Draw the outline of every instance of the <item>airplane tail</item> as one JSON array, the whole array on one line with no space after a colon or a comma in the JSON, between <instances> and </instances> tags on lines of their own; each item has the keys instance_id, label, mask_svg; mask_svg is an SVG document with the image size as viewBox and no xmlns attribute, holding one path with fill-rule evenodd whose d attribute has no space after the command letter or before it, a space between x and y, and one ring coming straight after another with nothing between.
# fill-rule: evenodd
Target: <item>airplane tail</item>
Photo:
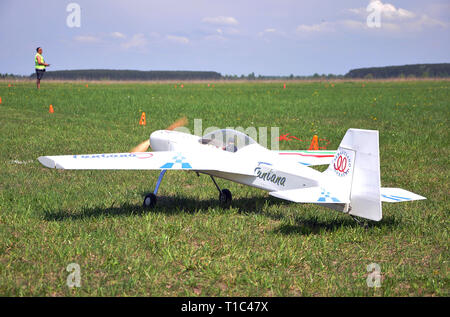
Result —
<instances>
[{"instance_id":1,"label":"airplane tail","mask_svg":"<svg viewBox=\"0 0 450 317\"><path fill-rule=\"evenodd\" d=\"M326 178L326 184L330 184L332 188L339 192L341 196L348 197L349 203L342 207L342 211L347 212L351 215L353 215L377 221L382 219L380 169L379 146L379 138L378 131L373 130L349 129L342 140L336 153L332 161L327 170L323 173ZM337 206L326 206L332 208Z\"/></svg>"},{"instance_id":2,"label":"airplane tail","mask_svg":"<svg viewBox=\"0 0 450 317\"><path fill-rule=\"evenodd\" d=\"M324 205L325 206L343 211L355 216L377 221L382 220L382 206L381 202L401 202L405 201L427 199L424 197L400 188L381 188L380 175L379 138L378 131L374 130L349 129L345 135L332 161L327 170L323 173L326 178L326 184L331 183L332 188L336 188L336 192L340 193L344 197L348 197L349 203L345 204Z\"/></svg>"},{"instance_id":3,"label":"airplane tail","mask_svg":"<svg viewBox=\"0 0 450 317\"><path fill-rule=\"evenodd\" d=\"M272 196L300 203L313 203L356 216L380 222L382 218L382 207L381 202L399 202L424 199L426 198L411 192L398 188L381 188L380 176L379 138L378 131L374 130L348 129L328 168L322 173L323 177L319 182L318 186L271 192Z\"/></svg>"}]
</instances>

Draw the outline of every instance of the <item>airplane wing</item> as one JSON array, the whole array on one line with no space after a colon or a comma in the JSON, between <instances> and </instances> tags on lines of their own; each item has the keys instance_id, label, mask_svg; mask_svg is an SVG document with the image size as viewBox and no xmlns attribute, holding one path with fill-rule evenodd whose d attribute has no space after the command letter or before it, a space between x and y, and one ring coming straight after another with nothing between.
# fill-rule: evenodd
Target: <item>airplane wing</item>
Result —
<instances>
[{"instance_id":1,"label":"airplane wing","mask_svg":"<svg viewBox=\"0 0 450 317\"><path fill-rule=\"evenodd\" d=\"M345 203L349 203L350 201L349 197L337 192L331 192L321 187L310 187L308 188L304 188L281 191L270 192L269 194L272 196L283 199L298 203L338 203L340 204Z\"/></svg>"},{"instance_id":2,"label":"airplane wing","mask_svg":"<svg viewBox=\"0 0 450 317\"><path fill-rule=\"evenodd\" d=\"M40 163L49 168L83 170L164 170L162 169L205 171L210 170L247 175L253 175L254 166L245 164L245 162L237 162L232 153L225 152L205 152L200 155L197 153L166 151L158 152L120 153L98 154L72 155L50 156L42 156L38 158Z\"/></svg>"},{"instance_id":3,"label":"airplane wing","mask_svg":"<svg viewBox=\"0 0 450 317\"><path fill-rule=\"evenodd\" d=\"M298 163L304 165L308 166L325 165L329 165L331 162L336 152L337 151L324 151L320 150L314 151L303 150L299 151L272 151L284 160Z\"/></svg>"}]
</instances>

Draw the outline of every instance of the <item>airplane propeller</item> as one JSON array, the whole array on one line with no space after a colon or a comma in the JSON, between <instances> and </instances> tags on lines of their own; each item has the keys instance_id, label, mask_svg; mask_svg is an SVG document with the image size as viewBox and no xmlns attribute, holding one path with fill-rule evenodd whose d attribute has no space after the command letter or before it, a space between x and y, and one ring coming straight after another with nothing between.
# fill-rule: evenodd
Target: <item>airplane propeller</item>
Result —
<instances>
[{"instance_id":1,"label":"airplane propeller","mask_svg":"<svg viewBox=\"0 0 450 317\"><path fill-rule=\"evenodd\" d=\"M151 145L149 139L146 140L135 147L130 151L131 153L140 152L146 152ZM186 117L182 117L174 122L169 126L165 129L168 130L173 130L179 127L184 126L188 123L188 121Z\"/></svg>"}]
</instances>

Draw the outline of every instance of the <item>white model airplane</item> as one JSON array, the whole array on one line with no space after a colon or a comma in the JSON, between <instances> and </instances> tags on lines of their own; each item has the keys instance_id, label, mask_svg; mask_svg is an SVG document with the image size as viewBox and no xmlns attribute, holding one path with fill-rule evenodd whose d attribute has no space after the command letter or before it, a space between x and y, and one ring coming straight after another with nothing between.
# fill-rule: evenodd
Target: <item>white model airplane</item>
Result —
<instances>
[{"instance_id":1,"label":"white model airplane","mask_svg":"<svg viewBox=\"0 0 450 317\"><path fill-rule=\"evenodd\" d=\"M171 130L159 130L152 133L149 140L143 143L130 153L94 154L82 155L42 156L37 159L47 168L97 170L162 170L153 192L147 195L144 200L143 207L153 207L157 202L156 196L166 170L186 170L209 175L220 193L219 198L221 203L227 204L231 203L232 195L228 189L220 189L213 177L217 177L265 190L275 197L298 203L313 203L367 219L378 221L382 220L382 209L381 202L400 202L427 198L402 189L381 187L380 178L379 144L378 131L372 130L348 129L337 151L272 151L263 147L247 135L234 130L224 129L207 134L202 137ZM322 173L308 166L329 164L328 168ZM146 152L150 144L154 152Z\"/></svg>"}]
</instances>

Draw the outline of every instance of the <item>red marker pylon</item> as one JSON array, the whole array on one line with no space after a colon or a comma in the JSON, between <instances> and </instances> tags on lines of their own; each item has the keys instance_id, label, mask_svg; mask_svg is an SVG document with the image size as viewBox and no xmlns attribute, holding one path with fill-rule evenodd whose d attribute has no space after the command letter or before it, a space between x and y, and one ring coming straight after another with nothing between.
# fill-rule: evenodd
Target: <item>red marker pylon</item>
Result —
<instances>
[{"instance_id":1,"label":"red marker pylon","mask_svg":"<svg viewBox=\"0 0 450 317\"><path fill-rule=\"evenodd\" d=\"M314 135L310 146L308 150L319 150L318 141L318 136L316 135Z\"/></svg>"},{"instance_id":2,"label":"red marker pylon","mask_svg":"<svg viewBox=\"0 0 450 317\"><path fill-rule=\"evenodd\" d=\"M140 119L139 124L140 125L146 125L146 121L145 112L143 112Z\"/></svg>"}]
</instances>

